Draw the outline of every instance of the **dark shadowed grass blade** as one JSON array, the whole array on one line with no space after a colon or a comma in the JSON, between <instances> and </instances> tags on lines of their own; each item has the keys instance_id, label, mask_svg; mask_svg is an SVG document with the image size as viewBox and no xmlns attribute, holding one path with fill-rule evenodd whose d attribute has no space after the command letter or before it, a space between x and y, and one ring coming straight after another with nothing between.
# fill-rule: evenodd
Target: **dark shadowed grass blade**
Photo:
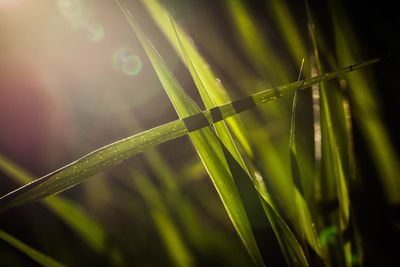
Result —
<instances>
[{"instance_id":1,"label":"dark shadowed grass blade","mask_svg":"<svg viewBox=\"0 0 400 267\"><path fill-rule=\"evenodd\" d=\"M17 249L41 265L47 267L63 267L64 265L60 263L48 256L44 254L25 244L12 236L1 230L0 231L0 239L1 239Z\"/></svg>"},{"instance_id":2,"label":"dark shadowed grass blade","mask_svg":"<svg viewBox=\"0 0 400 267\"><path fill-rule=\"evenodd\" d=\"M32 202L54 194L59 193L80 183L89 177L109 167L117 165L139 153L145 150L165 142L187 135L189 131L185 122L197 119L204 116L211 125L211 110L207 110L195 114L186 118L173 121L126 138L110 144L92 152L81 158L55 171L9 193L0 198L0 212L12 207ZM375 58L369 60L350 65L322 75L262 91L247 97L243 98L247 101L252 98L256 106L261 105L293 92L307 88L315 84L333 79L338 76L379 62L382 58ZM239 113L233 107L232 103L217 106L223 120ZM203 120L203 122L190 130L196 131L208 126ZM253 108L253 105L242 110L243 111ZM243 101L242 99L237 99L233 103L238 102Z\"/></svg>"}]
</instances>

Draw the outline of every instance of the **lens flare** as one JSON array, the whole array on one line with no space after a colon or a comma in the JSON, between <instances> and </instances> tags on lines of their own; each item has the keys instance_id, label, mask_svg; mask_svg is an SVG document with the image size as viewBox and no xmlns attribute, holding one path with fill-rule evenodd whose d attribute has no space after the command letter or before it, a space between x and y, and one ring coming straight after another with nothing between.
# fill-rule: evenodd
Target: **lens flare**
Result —
<instances>
[{"instance_id":1,"label":"lens flare","mask_svg":"<svg viewBox=\"0 0 400 267\"><path fill-rule=\"evenodd\" d=\"M114 66L117 70L122 72L127 75L131 76L135 76L139 74L142 70L143 66L142 60L138 56L134 54L131 48L120 48L114 53L113 60L113 64Z\"/></svg>"}]
</instances>

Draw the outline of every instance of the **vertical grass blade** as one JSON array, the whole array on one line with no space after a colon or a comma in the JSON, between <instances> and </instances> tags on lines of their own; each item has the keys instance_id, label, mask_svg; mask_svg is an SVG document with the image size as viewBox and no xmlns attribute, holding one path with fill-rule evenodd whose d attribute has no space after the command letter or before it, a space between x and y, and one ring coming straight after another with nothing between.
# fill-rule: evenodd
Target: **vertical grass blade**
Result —
<instances>
[{"instance_id":1,"label":"vertical grass blade","mask_svg":"<svg viewBox=\"0 0 400 267\"><path fill-rule=\"evenodd\" d=\"M44 254L25 244L12 236L1 230L0 231L0 239L1 239L14 247L29 257L36 262L46 267L63 267L64 265L60 263L48 256Z\"/></svg>"}]
</instances>

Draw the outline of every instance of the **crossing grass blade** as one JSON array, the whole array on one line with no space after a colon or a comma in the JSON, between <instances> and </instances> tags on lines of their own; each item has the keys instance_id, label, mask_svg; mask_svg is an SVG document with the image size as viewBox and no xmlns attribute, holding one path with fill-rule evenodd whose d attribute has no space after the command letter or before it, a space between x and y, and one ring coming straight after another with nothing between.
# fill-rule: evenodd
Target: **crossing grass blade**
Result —
<instances>
[{"instance_id":1,"label":"crossing grass blade","mask_svg":"<svg viewBox=\"0 0 400 267\"><path fill-rule=\"evenodd\" d=\"M192 141L201 159L206 167L233 224L254 262L259 266L264 266L264 264L257 245L238 191L236 187L232 176L227 165L222 148L211 129L208 127L189 134ZM145 36L132 17L126 10L121 7L127 19L143 46L163 86L178 114L182 118L189 117L201 111L188 95L184 92L150 42Z\"/></svg>"},{"instance_id":2,"label":"crossing grass blade","mask_svg":"<svg viewBox=\"0 0 400 267\"><path fill-rule=\"evenodd\" d=\"M1 239L20 251L29 257L36 262L46 267L61 267L66 266L60 263L48 256L40 252L29 246L17 239L5 232L1 230L0 231L0 239Z\"/></svg>"}]
</instances>

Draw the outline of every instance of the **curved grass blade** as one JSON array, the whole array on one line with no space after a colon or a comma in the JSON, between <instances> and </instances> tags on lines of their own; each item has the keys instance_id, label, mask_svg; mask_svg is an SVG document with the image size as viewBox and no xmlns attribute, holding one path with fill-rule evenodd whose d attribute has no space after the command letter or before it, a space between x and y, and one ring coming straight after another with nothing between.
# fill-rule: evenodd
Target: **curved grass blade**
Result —
<instances>
[{"instance_id":1,"label":"curved grass blade","mask_svg":"<svg viewBox=\"0 0 400 267\"><path fill-rule=\"evenodd\" d=\"M91 247L100 254L105 253L106 237L105 231L98 223L88 216L86 212L77 204L67 199L55 196L44 200L44 203L55 215L59 217L68 225ZM0 154L0 169L6 173L16 181L22 184L28 183L32 181L34 176L30 174L23 169Z\"/></svg>"},{"instance_id":2,"label":"curved grass blade","mask_svg":"<svg viewBox=\"0 0 400 267\"><path fill-rule=\"evenodd\" d=\"M46 267L61 267L66 266L60 263L48 256L44 254L25 244L12 236L1 230L0 231L0 239L1 239L16 248L36 262Z\"/></svg>"},{"instance_id":3,"label":"curved grass blade","mask_svg":"<svg viewBox=\"0 0 400 267\"><path fill-rule=\"evenodd\" d=\"M185 122L194 121L200 117L205 117L210 124L217 122L211 120L211 110L207 110L182 119L176 120L120 140L98 149L75 161L63 167L13 191L1 197L0 198L0 212L12 207L32 202L54 194L59 193L82 182L87 178L109 167L117 165L139 153L145 150L165 142L187 135L189 131ZM315 84L333 79L340 75L380 62L383 58L375 58L335 70L335 71L304 80L298 81L259 92L252 95L217 107L221 115L221 119L225 119L239 113L233 107L234 103L240 102L244 99L254 101L255 106L261 105L293 92L307 88ZM195 131L199 130L210 125L204 122L195 125L190 130ZM241 112L254 107L252 106L241 110Z\"/></svg>"}]
</instances>

